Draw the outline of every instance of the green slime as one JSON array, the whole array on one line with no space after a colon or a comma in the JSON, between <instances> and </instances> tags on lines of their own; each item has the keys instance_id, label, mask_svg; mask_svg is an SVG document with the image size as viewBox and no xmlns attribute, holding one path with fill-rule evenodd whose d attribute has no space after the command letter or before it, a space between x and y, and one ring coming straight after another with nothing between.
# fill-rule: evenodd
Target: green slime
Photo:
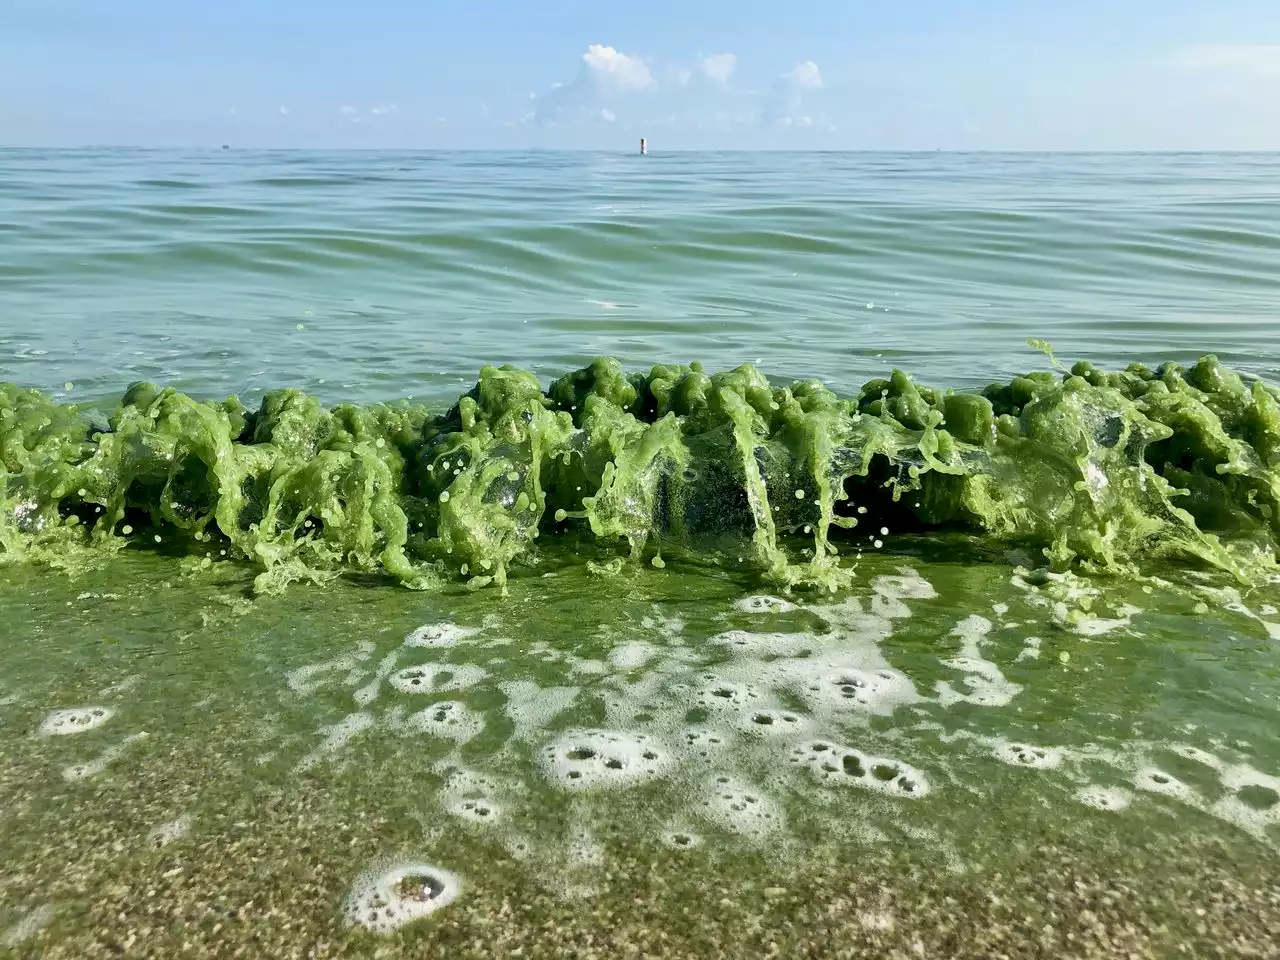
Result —
<instances>
[{"instance_id":1,"label":"green slime","mask_svg":"<svg viewBox=\"0 0 1280 960\"><path fill-rule=\"evenodd\" d=\"M1031 373L977 393L934 390L899 372L866 384L855 398L841 398L815 380L774 387L753 365L708 375L700 365L657 365L645 376L603 358L544 389L532 374L509 366L483 368L477 384L442 415L409 403L329 408L294 388L268 393L254 412L234 397L214 404L147 383L134 384L110 414L55 402L35 390L0 383L0 562L41 562L73 571L131 543L187 554L196 564L234 557L258 565L257 591L353 571L380 573L417 590L461 578L473 587L504 586L512 570L538 562L537 539L588 531L613 557L592 569L617 570L629 559L661 565L663 549L706 550L750 562L778 586L838 589L852 574L841 558L866 546L880 531L963 530L1042 551L1047 567L1124 572L1151 558L1222 568L1243 580L1275 565L1280 533L1280 390L1260 380L1248 382L1209 355L1188 369L1173 363L1106 373L1083 361L1066 371Z\"/></svg>"}]
</instances>

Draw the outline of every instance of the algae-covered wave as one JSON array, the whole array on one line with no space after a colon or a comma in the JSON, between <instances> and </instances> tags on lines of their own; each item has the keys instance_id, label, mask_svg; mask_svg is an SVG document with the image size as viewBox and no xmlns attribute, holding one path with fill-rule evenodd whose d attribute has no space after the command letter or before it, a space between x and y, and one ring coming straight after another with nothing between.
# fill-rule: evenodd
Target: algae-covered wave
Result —
<instances>
[{"instance_id":1,"label":"algae-covered wave","mask_svg":"<svg viewBox=\"0 0 1280 960\"><path fill-rule=\"evenodd\" d=\"M38 391L0 384L0 560L72 567L126 545L160 543L205 562L229 556L259 566L258 589L346 571L381 572L414 589L461 578L473 586L503 585L514 569L537 562L540 543L588 530L612 556L606 570L630 560L659 564L670 546L723 552L782 584L837 587L851 575L845 558L880 532L953 527L1040 549L1050 566L1124 570L1149 558L1208 564L1246 578L1259 564L1274 565L1280 536L1280 391L1263 381L1248 381L1207 356L1189 369L1173 363L1106 373L1083 361L1067 371L1031 373L976 393L929 389L899 370L844 399L814 380L776 387L751 365L712 375L695 365L659 365L641 375L603 358L542 388L535 375L512 367L485 367L474 387L443 414L408 404L328 407L294 388L268 393L255 411L233 397L215 404L147 383L134 384L109 414L55 402Z\"/></svg>"}]
</instances>

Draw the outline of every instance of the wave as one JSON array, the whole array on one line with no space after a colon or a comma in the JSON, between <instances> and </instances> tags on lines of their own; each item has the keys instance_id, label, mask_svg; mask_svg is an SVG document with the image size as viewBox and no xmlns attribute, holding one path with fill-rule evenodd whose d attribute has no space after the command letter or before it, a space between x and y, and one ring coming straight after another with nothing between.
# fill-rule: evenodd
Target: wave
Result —
<instances>
[{"instance_id":1,"label":"wave","mask_svg":"<svg viewBox=\"0 0 1280 960\"><path fill-rule=\"evenodd\" d=\"M236 399L208 403L151 383L133 384L110 413L55 402L36 390L0 384L0 562L34 562L72 569L128 546L155 546L205 564L227 558L254 564L260 592L352 571L377 572L419 590L451 582L500 587L558 543L595 542L592 569L615 572L629 562L662 565L664 550L704 550L754 567L782 586L837 589L853 577L848 558L892 532L959 530L1039 550L1045 566L1122 572L1156 560L1223 568L1243 580L1275 566L1280 534L1280 390L1261 380L1247 380L1208 355L1189 368L1172 363L1105 372L1082 360L1069 369L1033 372L973 393L929 388L902 372L866 383L855 397L839 397L816 380L774 386L752 364L710 375L698 365L660 364L641 374L605 357L542 388L534 374L509 366L483 368L475 385L442 414L408 402L328 407L298 389L273 390L254 411Z\"/></svg>"}]
</instances>

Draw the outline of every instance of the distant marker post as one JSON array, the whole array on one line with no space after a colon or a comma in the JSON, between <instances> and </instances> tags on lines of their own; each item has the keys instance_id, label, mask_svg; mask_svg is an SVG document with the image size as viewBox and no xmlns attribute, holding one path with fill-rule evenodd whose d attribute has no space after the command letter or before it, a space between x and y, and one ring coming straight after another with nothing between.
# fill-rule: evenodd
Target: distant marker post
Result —
<instances>
[{"instance_id":1,"label":"distant marker post","mask_svg":"<svg viewBox=\"0 0 1280 960\"><path fill-rule=\"evenodd\" d=\"M640 153L642 156L647 155L647 139L642 137L640 140Z\"/></svg>"}]
</instances>

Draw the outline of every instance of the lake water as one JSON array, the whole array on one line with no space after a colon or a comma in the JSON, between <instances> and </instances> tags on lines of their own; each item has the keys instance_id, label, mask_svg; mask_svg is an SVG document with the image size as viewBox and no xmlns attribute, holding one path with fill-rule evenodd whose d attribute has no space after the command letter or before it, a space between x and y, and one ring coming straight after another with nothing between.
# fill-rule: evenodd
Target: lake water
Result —
<instances>
[{"instance_id":1,"label":"lake water","mask_svg":"<svg viewBox=\"0 0 1280 960\"><path fill-rule=\"evenodd\" d=\"M0 150L0 383L0 524L0 947L21 955L372 955L390 947L465 956L525 954L1054 956L1267 955L1280 935L1280 576L1280 391L1280 157L1267 155L467 154ZM988 394L947 397L887 377L895 367L934 387Z\"/></svg>"}]
</instances>

